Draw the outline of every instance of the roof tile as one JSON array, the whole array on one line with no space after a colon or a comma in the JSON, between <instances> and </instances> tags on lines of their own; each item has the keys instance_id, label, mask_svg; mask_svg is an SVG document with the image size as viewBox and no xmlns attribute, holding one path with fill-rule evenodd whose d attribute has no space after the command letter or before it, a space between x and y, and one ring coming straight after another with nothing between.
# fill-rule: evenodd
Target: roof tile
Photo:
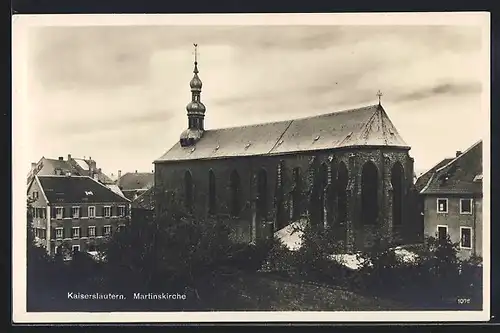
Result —
<instances>
[{"instance_id":1,"label":"roof tile","mask_svg":"<svg viewBox=\"0 0 500 333\"><path fill-rule=\"evenodd\" d=\"M202 138L193 146L183 147L178 142L155 162L206 159L242 156L280 154L363 145L408 147L399 134L381 105L373 105L366 107L299 119L228 128L209 130L205 131Z\"/></svg>"},{"instance_id":2,"label":"roof tile","mask_svg":"<svg viewBox=\"0 0 500 333\"><path fill-rule=\"evenodd\" d=\"M104 185L86 176L37 176L49 203L109 203L118 203L129 202L127 199L119 195Z\"/></svg>"},{"instance_id":3,"label":"roof tile","mask_svg":"<svg viewBox=\"0 0 500 333\"><path fill-rule=\"evenodd\" d=\"M436 170L427 184L421 191L422 194L482 194L482 181L475 181L477 175L481 175L483 170L482 161L482 140L472 146L467 150L444 166Z\"/></svg>"}]
</instances>

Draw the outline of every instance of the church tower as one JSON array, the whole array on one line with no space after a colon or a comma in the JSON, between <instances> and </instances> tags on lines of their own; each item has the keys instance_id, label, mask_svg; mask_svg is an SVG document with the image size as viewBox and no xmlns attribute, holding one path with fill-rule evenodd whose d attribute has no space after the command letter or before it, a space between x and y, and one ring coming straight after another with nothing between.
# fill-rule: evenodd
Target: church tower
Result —
<instances>
[{"instance_id":1,"label":"church tower","mask_svg":"<svg viewBox=\"0 0 500 333\"><path fill-rule=\"evenodd\" d=\"M204 118L206 109L204 105L201 101L201 96L202 82L198 75L197 48L197 44L194 44L194 54L195 58L193 71L194 75L190 83L192 98L186 107L188 119L188 128L184 131L182 133L180 137L180 144L184 147L195 144L202 137L204 130Z\"/></svg>"}]
</instances>

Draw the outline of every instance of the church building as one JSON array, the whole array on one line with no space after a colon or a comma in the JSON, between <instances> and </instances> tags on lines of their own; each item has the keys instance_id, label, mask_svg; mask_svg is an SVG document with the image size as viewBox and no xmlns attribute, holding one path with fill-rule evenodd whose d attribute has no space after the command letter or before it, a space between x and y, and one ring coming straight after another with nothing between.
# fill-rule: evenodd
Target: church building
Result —
<instances>
[{"instance_id":1,"label":"church building","mask_svg":"<svg viewBox=\"0 0 500 333\"><path fill-rule=\"evenodd\" d=\"M206 108L201 99L202 82L199 76L197 59L195 55L194 76L190 83L192 99L186 107L188 124L177 143L155 162L155 214L162 214L174 198L186 211L196 216L213 217L223 216L227 218L237 240L249 242L265 237L295 221L306 218L314 227L334 228L334 233L345 247L345 251L355 251L371 246L376 239L384 238L392 243L402 244L417 241L422 232L414 219L413 202L415 195L413 180L413 159L409 154L410 147L405 143L380 103L349 110L331 112L316 116L230 128L206 129L204 123Z\"/></svg>"}]
</instances>

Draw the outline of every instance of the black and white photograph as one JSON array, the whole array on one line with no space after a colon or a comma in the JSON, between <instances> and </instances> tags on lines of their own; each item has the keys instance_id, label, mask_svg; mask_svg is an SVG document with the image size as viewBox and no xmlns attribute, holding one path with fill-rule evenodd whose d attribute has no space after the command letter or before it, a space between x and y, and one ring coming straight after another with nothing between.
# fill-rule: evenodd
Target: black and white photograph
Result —
<instances>
[{"instance_id":1,"label":"black and white photograph","mask_svg":"<svg viewBox=\"0 0 500 333\"><path fill-rule=\"evenodd\" d=\"M487 321L490 315L490 18L488 13L451 13L319 14L73 15L13 16L13 321L21 323L178 322L237 322Z\"/></svg>"}]
</instances>

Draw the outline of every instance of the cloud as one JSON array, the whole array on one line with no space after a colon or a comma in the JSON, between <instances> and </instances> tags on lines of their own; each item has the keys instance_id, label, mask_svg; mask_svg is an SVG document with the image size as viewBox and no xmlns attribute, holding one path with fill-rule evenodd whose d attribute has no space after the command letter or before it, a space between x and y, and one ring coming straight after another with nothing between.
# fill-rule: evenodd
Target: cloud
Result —
<instances>
[{"instance_id":1,"label":"cloud","mask_svg":"<svg viewBox=\"0 0 500 333\"><path fill-rule=\"evenodd\" d=\"M166 26L160 27L60 27L38 28L31 34L29 68L30 74L29 91L31 111L34 116L33 135L48 152L34 152L33 160L39 159L38 155L83 154L102 159L98 162L108 169L149 169L152 161L175 143L187 123L185 106L191 98L188 83L192 76L192 42L200 44L200 76L203 82L202 100L207 107L206 128L216 128L308 116L376 103L376 92L382 89L384 104L405 139L414 147L416 163L429 164L429 152L425 152L426 143L414 132L416 112L429 135L435 138L443 133L442 125L428 126L436 117L434 103L442 108L443 119L449 117L448 108L461 115L480 105L481 78L477 69L481 56L480 30L474 27L315 26L203 27ZM471 131L463 140L478 136L478 132ZM444 153L438 149L432 156Z\"/></svg>"},{"instance_id":2,"label":"cloud","mask_svg":"<svg viewBox=\"0 0 500 333\"><path fill-rule=\"evenodd\" d=\"M456 83L452 82L443 83L430 87L412 92L407 94L403 94L398 96L392 99L399 101L413 101L431 98L440 95L456 95L471 94L480 93L482 89L481 82Z\"/></svg>"}]
</instances>

